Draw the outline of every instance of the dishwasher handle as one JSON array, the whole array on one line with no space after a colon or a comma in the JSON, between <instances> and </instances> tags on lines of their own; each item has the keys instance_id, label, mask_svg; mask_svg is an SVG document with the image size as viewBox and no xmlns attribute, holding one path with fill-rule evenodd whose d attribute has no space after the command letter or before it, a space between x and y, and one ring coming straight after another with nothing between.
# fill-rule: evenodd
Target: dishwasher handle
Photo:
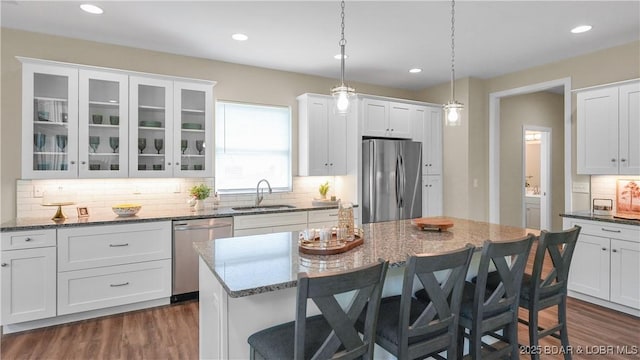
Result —
<instances>
[{"instance_id":1,"label":"dishwasher handle","mask_svg":"<svg viewBox=\"0 0 640 360\"><path fill-rule=\"evenodd\" d=\"M222 224L202 225L198 225L178 224L174 225L174 231L178 231L199 230L204 230L222 228L227 227L231 227L232 225L228 223L220 223Z\"/></svg>"}]
</instances>

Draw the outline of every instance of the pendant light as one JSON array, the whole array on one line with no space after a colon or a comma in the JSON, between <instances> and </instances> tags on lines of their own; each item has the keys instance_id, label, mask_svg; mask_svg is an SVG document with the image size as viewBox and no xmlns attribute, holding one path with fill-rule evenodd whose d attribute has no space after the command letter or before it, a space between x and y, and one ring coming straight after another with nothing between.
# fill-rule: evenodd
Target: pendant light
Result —
<instances>
[{"instance_id":1,"label":"pendant light","mask_svg":"<svg viewBox=\"0 0 640 360\"><path fill-rule=\"evenodd\" d=\"M345 7L345 0L341 1L341 39L339 43L341 54L340 61L341 59L341 84L331 89L331 95L333 96L335 104L335 109L338 114L347 114L349 110L350 99L355 93L356 90L344 84L345 62L345 48L346 42L344 34L345 23L344 20L345 15L344 11Z\"/></svg>"},{"instance_id":2,"label":"pendant light","mask_svg":"<svg viewBox=\"0 0 640 360\"><path fill-rule=\"evenodd\" d=\"M450 126L461 126L461 112L464 107L464 105L455 100L455 69L454 65L455 55L455 0L451 0L451 5L451 97L449 102L444 105L445 117L445 125Z\"/></svg>"}]
</instances>

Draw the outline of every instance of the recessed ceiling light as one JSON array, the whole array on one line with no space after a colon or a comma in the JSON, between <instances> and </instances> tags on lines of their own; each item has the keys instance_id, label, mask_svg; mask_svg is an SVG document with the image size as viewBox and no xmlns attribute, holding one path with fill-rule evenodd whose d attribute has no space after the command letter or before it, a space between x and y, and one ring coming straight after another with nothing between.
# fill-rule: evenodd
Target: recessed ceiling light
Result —
<instances>
[{"instance_id":1,"label":"recessed ceiling light","mask_svg":"<svg viewBox=\"0 0 640 360\"><path fill-rule=\"evenodd\" d=\"M334 54L334 59L339 60L341 59L341 54L336 54L335 56ZM345 54L344 57L346 60L348 57L348 55Z\"/></svg>"},{"instance_id":2,"label":"recessed ceiling light","mask_svg":"<svg viewBox=\"0 0 640 360\"><path fill-rule=\"evenodd\" d=\"M592 29L592 26L588 25L581 25L572 29L571 32L575 34L582 33L586 32Z\"/></svg>"},{"instance_id":3,"label":"recessed ceiling light","mask_svg":"<svg viewBox=\"0 0 640 360\"><path fill-rule=\"evenodd\" d=\"M100 7L90 4L81 4L80 7L82 10L88 13L95 14L101 14L104 12L103 11Z\"/></svg>"},{"instance_id":4,"label":"recessed ceiling light","mask_svg":"<svg viewBox=\"0 0 640 360\"><path fill-rule=\"evenodd\" d=\"M237 33L232 35L232 39L236 40L237 41L244 41L248 40L248 36L244 34L240 33Z\"/></svg>"},{"instance_id":5,"label":"recessed ceiling light","mask_svg":"<svg viewBox=\"0 0 640 360\"><path fill-rule=\"evenodd\" d=\"M419 73L423 71L421 68L413 68L408 71L411 73Z\"/></svg>"}]
</instances>

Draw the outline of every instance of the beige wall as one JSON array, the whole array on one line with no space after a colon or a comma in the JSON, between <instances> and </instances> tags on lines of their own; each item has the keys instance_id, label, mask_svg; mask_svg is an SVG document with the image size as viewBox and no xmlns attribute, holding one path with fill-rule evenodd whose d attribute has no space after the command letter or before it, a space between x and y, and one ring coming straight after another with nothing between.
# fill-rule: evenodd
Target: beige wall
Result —
<instances>
[{"instance_id":1,"label":"beige wall","mask_svg":"<svg viewBox=\"0 0 640 360\"><path fill-rule=\"evenodd\" d=\"M524 226L522 209L523 203L522 193L525 181L522 177L523 165L523 145L522 130L525 125L546 127L551 129L551 220L551 229L559 231L562 227L562 222L558 214L563 211L564 203L564 177L563 173L564 165L564 95L545 92L538 92L529 94L504 98L501 100L500 115L500 127L501 131L500 142L501 149L500 164L501 173L500 188L500 219L502 224L516 226Z\"/></svg>"},{"instance_id":2,"label":"beige wall","mask_svg":"<svg viewBox=\"0 0 640 360\"><path fill-rule=\"evenodd\" d=\"M456 99L466 104L462 122L473 122L458 128L444 128L444 169L445 187L444 196L445 216L468 216L475 219L488 220L489 190L489 122L488 105L489 95L492 93L569 77L573 89L631 79L640 78L640 40L631 43L489 79L460 79L456 81ZM449 84L442 84L421 91L418 96L419 100L446 104L449 98ZM574 181L589 182L589 176L576 176L575 165L575 95L572 95L572 172ZM573 193L573 210L589 210L589 195ZM474 179L478 179L478 187L474 187ZM452 181L456 182L455 188L449 185ZM501 155L505 155L505 149L501 148ZM565 174L563 170L557 174Z\"/></svg>"},{"instance_id":3,"label":"beige wall","mask_svg":"<svg viewBox=\"0 0 640 360\"><path fill-rule=\"evenodd\" d=\"M267 104L290 106L293 114L293 148L297 150L297 107L296 96L306 92L328 93L330 88L336 85L338 79L324 78L273 70L139 49L1 28L1 77L2 81L1 106L0 182L1 186L0 199L0 221L7 221L15 217L16 201L16 180L21 177L20 155L21 143L21 66L14 56L20 56L121 69L218 81L214 91L214 97L218 99ZM400 98L415 99L415 92L357 83L352 83L358 92ZM294 151L293 170L297 174L297 151ZM337 66L336 75L340 72Z\"/></svg>"}]
</instances>

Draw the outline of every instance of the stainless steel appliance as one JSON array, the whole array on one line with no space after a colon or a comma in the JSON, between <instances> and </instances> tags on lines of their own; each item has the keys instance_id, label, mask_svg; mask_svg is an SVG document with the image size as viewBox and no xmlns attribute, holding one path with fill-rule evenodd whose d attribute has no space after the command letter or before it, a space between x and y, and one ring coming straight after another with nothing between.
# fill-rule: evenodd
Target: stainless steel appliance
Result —
<instances>
[{"instance_id":1,"label":"stainless steel appliance","mask_svg":"<svg viewBox=\"0 0 640 360\"><path fill-rule=\"evenodd\" d=\"M193 247L193 242L209 240L219 238L231 237L233 230L233 218L221 218L199 219L183 221L173 221L173 258L172 291L171 302L174 302L198 297L198 291L199 287L198 278L198 267L199 259Z\"/></svg>"},{"instance_id":2,"label":"stainless steel appliance","mask_svg":"<svg viewBox=\"0 0 640 360\"><path fill-rule=\"evenodd\" d=\"M362 145L362 175L363 181L362 192L362 222L367 223L422 217L421 165L422 143L408 140L376 139L365 139Z\"/></svg>"}]
</instances>

